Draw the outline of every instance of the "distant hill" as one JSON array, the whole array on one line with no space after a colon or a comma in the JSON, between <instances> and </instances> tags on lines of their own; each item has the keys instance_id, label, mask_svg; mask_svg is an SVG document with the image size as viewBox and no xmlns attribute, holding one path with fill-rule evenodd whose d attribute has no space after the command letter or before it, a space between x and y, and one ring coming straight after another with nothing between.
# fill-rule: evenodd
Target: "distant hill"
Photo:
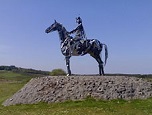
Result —
<instances>
[{"instance_id":1,"label":"distant hill","mask_svg":"<svg viewBox=\"0 0 152 115\"><path fill-rule=\"evenodd\" d=\"M52 75L50 73L52 72L46 71L31 69L24 68L13 66L15 65L10 65L12 66L0 66L0 72L2 70L16 72L17 73L24 74L28 75L27 74L33 75L37 75L35 76L40 75L44 76L48 75ZM130 76L133 77L131 76L142 78L152 78L152 74L128 74L114 73L108 73L110 74L106 74L106 76ZM82 74L83 75L79 74L72 74L76 76L78 75L79 76L85 76ZM84 75L87 76L92 76L91 74L89 75ZM97 76L98 75L93 75L93 76ZM53 72L55 71L51 71Z\"/></svg>"},{"instance_id":2,"label":"distant hill","mask_svg":"<svg viewBox=\"0 0 152 115\"><path fill-rule=\"evenodd\" d=\"M0 66L0 70L10 71L19 73L30 74L38 74L45 75L49 75L49 72L47 71L37 70L33 69L29 69L13 66L15 65L10 65L12 66Z\"/></svg>"}]
</instances>

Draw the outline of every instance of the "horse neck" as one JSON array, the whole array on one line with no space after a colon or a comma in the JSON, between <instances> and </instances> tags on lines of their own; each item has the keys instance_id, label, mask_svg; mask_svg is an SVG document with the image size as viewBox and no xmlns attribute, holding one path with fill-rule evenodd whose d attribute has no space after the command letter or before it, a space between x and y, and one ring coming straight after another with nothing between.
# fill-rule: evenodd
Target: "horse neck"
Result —
<instances>
[{"instance_id":1,"label":"horse neck","mask_svg":"<svg viewBox=\"0 0 152 115\"><path fill-rule=\"evenodd\" d=\"M62 41L63 43L66 38L66 29L63 27L61 27L61 30L58 30L60 41L61 39L61 43Z\"/></svg>"}]
</instances>

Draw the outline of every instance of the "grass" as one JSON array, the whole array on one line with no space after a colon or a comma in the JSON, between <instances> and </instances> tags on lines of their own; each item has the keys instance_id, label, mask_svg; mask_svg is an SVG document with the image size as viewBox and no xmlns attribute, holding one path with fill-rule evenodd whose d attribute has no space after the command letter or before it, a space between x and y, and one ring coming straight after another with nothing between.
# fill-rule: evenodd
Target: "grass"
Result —
<instances>
[{"instance_id":1,"label":"grass","mask_svg":"<svg viewBox=\"0 0 152 115\"><path fill-rule=\"evenodd\" d=\"M70 101L62 103L46 104L48 103L41 103L29 105L18 105L6 107L0 106L1 115L10 115L8 114L15 115L151 115L152 113L152 109L151 111L152 106L151 101L152 103L152 99L148 99L144 101L140 100L136 100L128 102L129 101L119 100L106 101L98 100L98 101L91 99L87 99L83 101L74 101L76 102Z\"/></svg>"},{"instance_id":2,"label":"grass","mask_svg":"<svg viewBox=\"0 0 152 115\"><path fill-rule=\"evenodd\" d=\"M2 81L7 82L5 81L10 82L14 82L27 83L30 79L36 77L43 76L45 75L37 74L23 73L19 73L11 71L7 71L3 70L5 71L0 71L0 82L4 82Z\"/></svg>"},{"instance_id":3,"label":"grass","mask_svg":"<svg viewBox=\"0 0 152 115\"><path fill-rule=\"evenodd\" d=\"M29 76L23 75L17 73L2 71L4 72L0 72L0 115L152 115L152 98L151 98L144 100L132 100L128 101L122 100L114 100L108 101L100 100L96 100L88 97L88 98L82 101L69 101L62 103L53 103L49 104L45 103L41 103L28 105L18 105L5 107L1 105L3 101L4 101L9 97L12 95L22 87L23 87L25 83L29 80Z\"/></svg>"}]
</instances>

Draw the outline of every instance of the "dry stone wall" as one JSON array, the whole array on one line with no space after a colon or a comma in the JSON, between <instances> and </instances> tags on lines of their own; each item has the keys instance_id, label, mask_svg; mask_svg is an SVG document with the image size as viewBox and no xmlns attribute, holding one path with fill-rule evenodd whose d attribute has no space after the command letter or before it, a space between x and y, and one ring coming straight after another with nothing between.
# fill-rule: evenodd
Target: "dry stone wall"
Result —
<instances>
[{"instance_id":1,"label":"dry stone wall","mask_svg":"<svg viewBox=\"0 0 152 115\"><path fill-rule=\"evenodd\" d=\"M18 104L31 104L41 102L46 102L50 103L55 102L63 102L67 100L80 100L84 99L88 96L98 99L110 100L113 99L123 99L127 100L132 99L144 99L148 98L152 96L152 82L149 82L141 78L130 77L120 76L72 76L68 77L64 76L48 76L46 77L34 78L29 81L22 89L17 92L11 97L4 102L3 105L6 106Z\"/></svg>"}]
</instances>

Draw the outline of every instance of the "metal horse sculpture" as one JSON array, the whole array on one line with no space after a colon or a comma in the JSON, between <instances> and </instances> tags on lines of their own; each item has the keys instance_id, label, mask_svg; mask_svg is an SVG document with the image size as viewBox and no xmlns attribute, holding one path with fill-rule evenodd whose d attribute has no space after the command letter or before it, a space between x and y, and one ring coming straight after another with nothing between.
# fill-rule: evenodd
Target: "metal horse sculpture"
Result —
<instances>
[{"instance_id":1,"label":"metal horse sculpture","mask_svg":"<svg viewBox=\"0 0 152 115\"><path fill-rule=\"evenodd\" d=\"M69 37L68 32L63 25L55 21L50 27L49 27L44 31L47 33L49 33L54 31L58 31L59 37L61 41L61 51L64 56L65 56L67 69L68 73L67 75L71 75L70 64L70 57L73 56L80 56L84 55L88 53L89 54L98 62L99 66L99 75L104 75L104 64L107 64L106 63L108 57L108 53L107 46L105 44L99 43L101 42L95 39L88 39L84 40L80 39L81 40L74 40L70 35ZM100 52L101 53L103 47L104 45L105 53L105 63L101 60Z\"/></svg>"}]
</instances>

